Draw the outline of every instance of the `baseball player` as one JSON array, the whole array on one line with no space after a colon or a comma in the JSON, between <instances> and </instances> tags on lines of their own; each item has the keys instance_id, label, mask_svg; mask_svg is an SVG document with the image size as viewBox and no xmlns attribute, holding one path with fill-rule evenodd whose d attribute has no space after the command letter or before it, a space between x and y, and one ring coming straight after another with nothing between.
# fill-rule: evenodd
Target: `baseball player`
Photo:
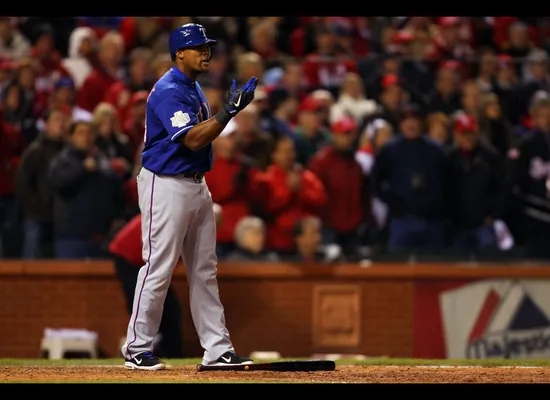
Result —
<instances>
[{"instance_id":1,"label":"baseball player","mask_svg":"<svg viewBox=\"0 0 550 400\"><path fill-rule=\"evenodd\" d=\"M217 257L215 251L216 233L212 199L204 178L205 173L212 168L211 142L218 137L229 121L253 100L258 78L253 77L238 89L234 79L227 100L220 112L213 117L203 92L196 79L199 74L208 71L215 40L209 39L203 26L196 24L186 24L174 29L169 38L169 50L174 66L156 82L147 100L142 168L137 178L139 206L142 216L142 253L145 264L139 271L132 313L128 326L126 341L121 350L125 360L125 367L133 369L157 370L166 368L166 364L153 354L153 340L158 331L162 315L164 302L174 269L180 258L186 267L192 318L204 352L202 365L237 365L254 363L251 359L240 357L235 351L225 324L224 310L220 300L216 275Z\"/></svg>"}]
</instances>

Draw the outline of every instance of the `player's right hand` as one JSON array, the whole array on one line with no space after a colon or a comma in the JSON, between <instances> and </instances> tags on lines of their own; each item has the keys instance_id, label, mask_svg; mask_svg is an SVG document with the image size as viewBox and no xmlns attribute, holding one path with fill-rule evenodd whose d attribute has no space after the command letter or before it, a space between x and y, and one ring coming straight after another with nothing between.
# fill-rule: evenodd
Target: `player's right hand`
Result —
<instances>
[{"instance_id":1,"label":"player's right hand","mask_svg":"<svg viewBox=\"0 0 550 400\"><path fill-rule=\"evenodd\" d=\"M251 77L244 85L237 89L237 85L235 80L232 81L232 85L229 91L228 101L225 105L224 108L231 116L235 116L238 112L245 108L254 98L254 95L258 80L256 77Z\"/></svg>"}]
</instances>

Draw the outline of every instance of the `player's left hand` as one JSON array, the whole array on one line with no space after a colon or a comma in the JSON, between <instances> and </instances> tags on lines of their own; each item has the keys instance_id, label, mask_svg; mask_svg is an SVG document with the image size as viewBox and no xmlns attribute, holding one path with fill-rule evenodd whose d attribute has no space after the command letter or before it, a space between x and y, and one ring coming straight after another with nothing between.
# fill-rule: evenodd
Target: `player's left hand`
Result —
<instances>
[{"instance_id":1,"label":"player's left hand","mask_svg":"<svg viewBox=\"0 0 550 400\"><path fill-rule=\"evenodd\" d=\"M232 81L232 85L229 94L228 102L225 104L224 109L232 116L234 116L243 109L254 99L254 95L258 80L256 77L252 77L242 86L238 88L235 80Z\"/></svg>"}]
</instances>

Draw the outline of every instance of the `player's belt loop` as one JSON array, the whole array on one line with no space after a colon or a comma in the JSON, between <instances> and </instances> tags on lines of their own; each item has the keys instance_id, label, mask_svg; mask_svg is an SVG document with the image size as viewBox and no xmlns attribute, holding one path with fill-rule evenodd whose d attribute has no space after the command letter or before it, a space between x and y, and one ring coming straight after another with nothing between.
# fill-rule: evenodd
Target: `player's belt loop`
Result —
<instances>
[{"instance_id":1,"label":"player's belt loop","mask_svg":"<svg viewBox=\"0 0 550 400\"><path fill-rule=\"evenodd\" d=\"M205 174L201 172L197 172L192 175L194 176L192 176L196 184L201 182L204 175Z\"/></svg>"}]
</instances>

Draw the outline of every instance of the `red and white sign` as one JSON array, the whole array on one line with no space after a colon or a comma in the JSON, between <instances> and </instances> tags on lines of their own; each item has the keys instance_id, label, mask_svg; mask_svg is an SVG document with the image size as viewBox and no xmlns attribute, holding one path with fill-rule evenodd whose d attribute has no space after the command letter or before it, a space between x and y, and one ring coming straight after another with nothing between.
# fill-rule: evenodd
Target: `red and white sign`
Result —
<instances>
[{"instance_id":1,"label":"red and white sign","mask_svg":"<svg viewBox=\"0 0 550 400\"><path fill-rule=\"evenodd\" d=\"M485 280L467 284L458 288L442 291L439 296L439 300L447 358L504 358L511 359L550 358L550 282L531 280L514 281L508 280Z\"/></svg>"}]
</instances>

